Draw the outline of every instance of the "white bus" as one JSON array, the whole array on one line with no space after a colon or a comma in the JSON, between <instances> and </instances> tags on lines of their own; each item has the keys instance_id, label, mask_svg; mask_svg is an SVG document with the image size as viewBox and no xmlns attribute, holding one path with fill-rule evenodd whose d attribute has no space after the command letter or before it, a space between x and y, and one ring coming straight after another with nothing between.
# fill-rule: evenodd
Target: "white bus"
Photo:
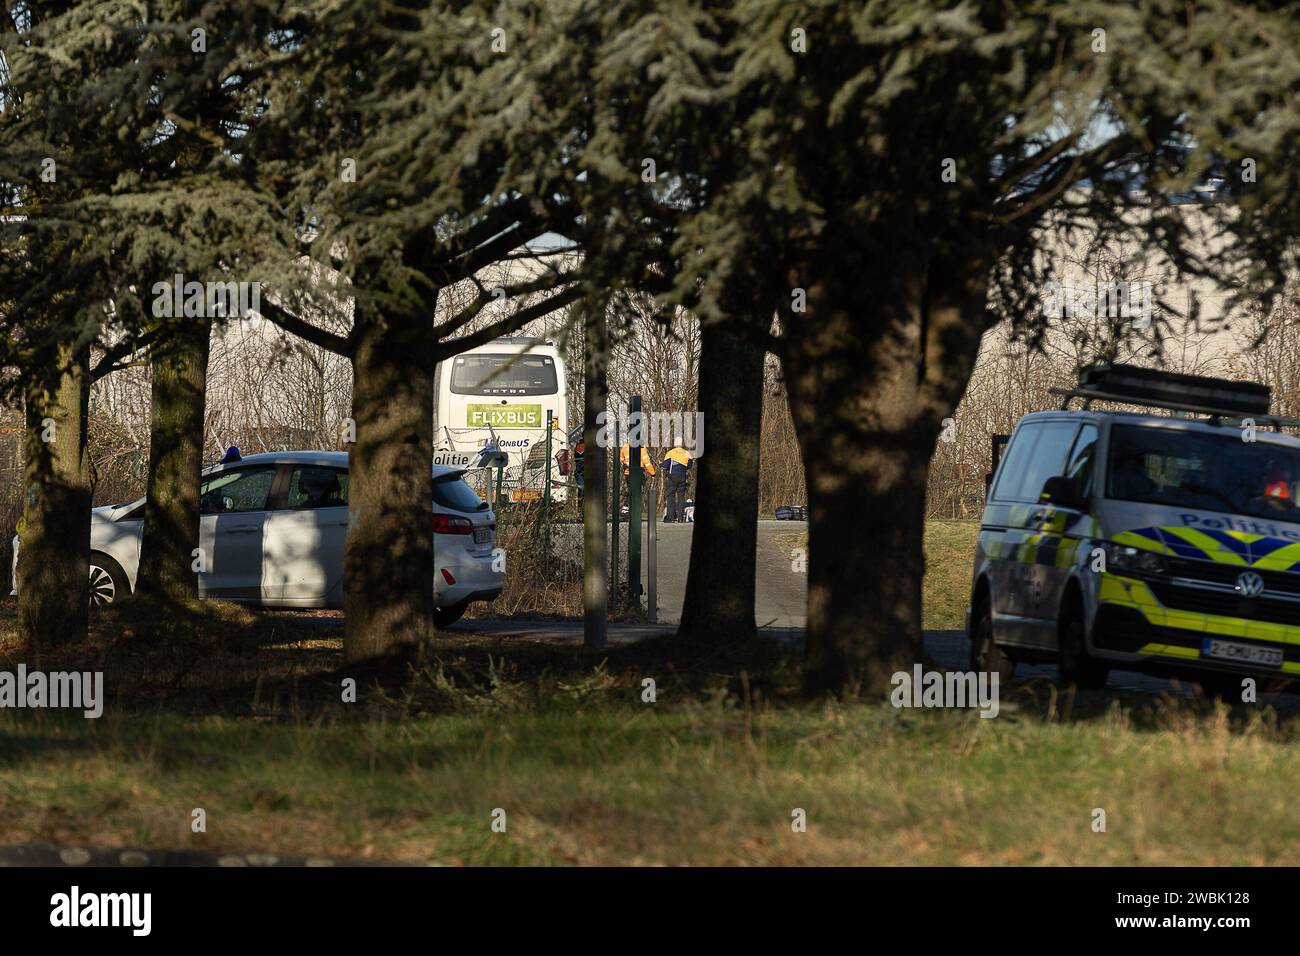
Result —
<instances>
[{"instance_id":1,"label":"white bus","mask_svg":"<svg viewBox=\"0 0 1300 956\"><path fill-rule=\"evenodd\" d=\"M545 484L546 432L549 411L551 417L552 499L566 501L571 458L567 440L567 385L563 360L553 342L530 337L502 337L440 363L436 371L435 436L435 462L470 464L461 457L469 453L477 458L482 449L494 445L508 456L502 491L511 502L541 500ZM495 494L496 469L466 478L482 492L490 482L491 494Z\"/></svg>"}]
</instances>

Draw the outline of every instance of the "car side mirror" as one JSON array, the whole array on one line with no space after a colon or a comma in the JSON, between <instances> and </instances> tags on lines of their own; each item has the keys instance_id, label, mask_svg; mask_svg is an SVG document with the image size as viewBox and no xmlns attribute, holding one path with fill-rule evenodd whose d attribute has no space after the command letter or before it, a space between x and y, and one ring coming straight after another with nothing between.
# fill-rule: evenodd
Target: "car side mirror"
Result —
<instances>
[{"instance_id":1,"label":"car side mirror","mask_svg":"<svg viewBox=\"0 0 1300 956\"><path fill-rule=\"evenodd\" d=\"M1039 498L1040 502L1073 509L1081 509L1087 506L1087 497L1078 493L1072 480L1064 475L1047 478Z\"/></svg>"}]
</instances>

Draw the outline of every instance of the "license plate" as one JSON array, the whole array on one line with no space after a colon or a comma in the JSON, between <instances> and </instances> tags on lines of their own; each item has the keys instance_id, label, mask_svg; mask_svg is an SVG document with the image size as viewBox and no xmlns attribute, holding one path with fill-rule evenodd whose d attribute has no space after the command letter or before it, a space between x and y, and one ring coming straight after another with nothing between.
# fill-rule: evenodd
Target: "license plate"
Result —
<instances>
[{"instance_id":1,"label":"license plate","mask_svg":"<svg viewBox=\"0 0 1300 956\"><path fill-rule=\"evenodd\" d=\"M1213 639L1204 639L1202 647L1202 656L1218 659L1271 667L1280 667L1283 663L1284 655L1281 649L1241 644Z\"/></svg>"},{"instance_id":2,"label":"license plate","mask_svg":"<svg viewBox=\"0 0 1300 956\"><path fill-rule=\"evenodd\" d=\"M475 543L482 544L487 543L491 540L492 534L491 530L486 528L481 528L474 531L474 539Z\"/></svg>"}]
</instances>

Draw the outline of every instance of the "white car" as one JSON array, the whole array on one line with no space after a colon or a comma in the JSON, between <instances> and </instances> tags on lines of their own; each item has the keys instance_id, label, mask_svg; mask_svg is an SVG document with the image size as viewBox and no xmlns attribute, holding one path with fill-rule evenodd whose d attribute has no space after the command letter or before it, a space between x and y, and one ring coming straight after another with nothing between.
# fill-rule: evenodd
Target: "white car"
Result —
<instances>
[{"instance_id":1,"label":"white car","mask_svg":"<svg viewBox=\"0 0 1300 956\"><path fill-rule=\"evenodd\" d=\"M207 569L198 573L198 596L271 607L339 608L343 606L343 557L348 525L348 457L346 452L296 451L252 455L205 469L201 485L200 543ZM437 624L444 627L459 618L471 602L491 600L501 593L503 575L494 556L495 518L489 506L463 481L464 468L433 464L434 580ZM144 498L128 504L95 508L91 513L90 601L104 605L135 589L143 527ZM14 540L14 578L17 583L18 536Z\"/></svg>"}]
</instances>

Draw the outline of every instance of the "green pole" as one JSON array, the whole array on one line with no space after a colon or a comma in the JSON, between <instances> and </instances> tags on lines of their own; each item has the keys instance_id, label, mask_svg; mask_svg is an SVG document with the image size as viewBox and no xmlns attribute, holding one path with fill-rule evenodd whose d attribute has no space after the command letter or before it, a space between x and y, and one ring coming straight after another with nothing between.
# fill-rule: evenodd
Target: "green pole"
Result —
<instances>
[{"instance_id":1,"label":"green pole","mask_svg":"<svg viewBox=\"0 0 1300 956\"><path fill-rule=\"evenodd\" d=\"M611 487L612 501L611 518L612 524L611 531L612 539L610 567L610 575L611 579L610 594L616 608L620 607L618 586L619 574L619 547L621 512L620 490L621 480L621 465L619 453L619 447L617 439L614 444L614 453L610 455L612 476Z\"/></svg>"},{"instance_id":2,"label":"green pole","mask_svg":"<svg viewBox=\"0 0 1300 956\"><path fill-rule=\"evenodd\" d=\"M499 463L496 488L497 509L504 506L503 493L504 465Z\"/></svg>"},{"instance_id":3,"label":"green pole","mask_svg":"<svg viewBox=\"0 0 1300 956\"><path fill-rule=\"evenodd\" d=\"M643 439L641 417L642 400L639 395L631 398L631 430L629 438L629 467L628 490L629 522L629 557L628 580L630 597L639 607L641 591L641 555L642 477L641 454Z\"/></svg>"}]
</instances>

